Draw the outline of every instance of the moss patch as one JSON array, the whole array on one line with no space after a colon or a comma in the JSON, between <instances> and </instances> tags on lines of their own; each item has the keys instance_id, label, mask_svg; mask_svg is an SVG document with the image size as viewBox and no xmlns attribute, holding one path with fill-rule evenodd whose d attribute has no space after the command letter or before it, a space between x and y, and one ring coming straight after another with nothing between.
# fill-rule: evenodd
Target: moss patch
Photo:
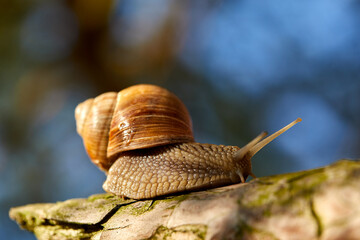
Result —
<instances>
[{"instance_id":1,"label":"moss patch","mask_svg":"<svg viewBox=\"0 0 360 240\"><path fill-rule=\"evenodd\" d=\"M154 202L153 200L148 200L144 201L141 201L134 203L130 205L124 206L120 208L120 211L126 211L131 214L137 216L141 215L144 213L153 209L152 206Z\"/></svg>"},{"instance_id":2,"label":"moss patch","mask_svg":"<svg viewBox=\"0 0 360 240\"><path fill-rule=\"evenodd\" d=\"M268 232L262 231L253 227L252 227L244 221L239 221L237 230L235 234L235 239L262 239L273 240L277 240L279 239L272 234Z\"/></svg>"},{"instance_id":3,"label":"moss patch","mask_svg":"<svg viewBox=\"0 0 360 240\"><path fill-rule=\"evenodd\" d=\"M316 188L328 179L327 175L323 169L315 169L310 171L286 174L268 177L251 182L248 186L249 190L246 197L239 200L238 203L243 206L250 207L258 207L267 205L272 204L275 200L277 204L285 205L283 204L292 204L292 199L299 195L303 196L310 195L316 190Z\"/></svg>"},{"instance_id":4,"label":"moss patch","mask_svg":"<svg viewBox=\"0 0 360 240\"><path fill-rule=\"evenodd\" d=\"M35 234L38 239L65 239L80 240L91 239L92 236L96 234L96 232L87 232L82 229L78 229L66 228L59 226L39 226L34 229Z\"/></svg>"},{"instance_id":5,"label":"moss patch","mask_svg":"<svg viewBox=\"0 0 360 240\"><path fill-rule=\"evenodd\" d=\"M168 197L163 199L151 200L146 200L140 201L133 203L130 205L123 206L118 210L121 211L125 211L133 215L138 216L154 209L158 204L163 203L176 202L176 204L172 205L166 209L173 209L184 200L188 199L189 195L178 195L180 196Z\"/></svg>"},{"instance_id":6,"label":"moss patch","mask_svg":"<svg viewBox=\"0 0 360 240\"><path fill-rule=\"evenodd\" d=\"M10 218L16 221L21 227L22 228L31 231L37 226L44 224L46 221L44 218L38 217L44 214L48 208L49 209L54 204L29 204L31 205L20 206L22 207L11 208L9 214Z\"/></svg>"},{"instance_id":7,"label":"moss patch","mask_svg":"<svg viewBox=\"0 0 360 240\"><path fill-rule=\"evenodd\" d=\"M99 199L104 199L108 200L115 199L113 200L118 201L122 199L120 198L119 197L109 193L104 193L102 194L95 194L88 197L87 201L89 202L93 202Z\"/></svg>"},{"instance_id":8,"label":"moss patch","mask_svg":"<svg viewBox=\"0 0 360 240\"><path fill-rule=\"evenodd\" d=\"M207 230L207 225L195 224L193 225L183 225L178 227L172 228L168 228L164 226L160 226L156 231L155 234L148 240L161 240L182 239L186 239L201 240L205 239Z\"/></svg>"}]
</instances>

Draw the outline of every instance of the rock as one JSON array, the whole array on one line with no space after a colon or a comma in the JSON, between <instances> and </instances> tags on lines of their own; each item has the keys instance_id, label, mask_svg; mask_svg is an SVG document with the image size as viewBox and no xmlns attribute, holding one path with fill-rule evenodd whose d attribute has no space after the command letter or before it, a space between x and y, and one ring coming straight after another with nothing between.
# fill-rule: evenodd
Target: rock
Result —
<instances>
[{"instance_id":1,"label":"rock","mask_svg":"<svg viewBox=\"0 0 360 240\"><path fill-rule=\"evenodd\" d=\"M248 183L235 185L175 196L171 196L150 200L125 200L109 194L100 194L91 196L87 199L73 199L57 203L33 204L10 209L10 217L16 221L22 228L34 232L38 239L181 239L320 239L324 240L347 239L360 239L360 161L342 160L323 168L268 177L258 178Z\"/></svg>"}]
</instances>

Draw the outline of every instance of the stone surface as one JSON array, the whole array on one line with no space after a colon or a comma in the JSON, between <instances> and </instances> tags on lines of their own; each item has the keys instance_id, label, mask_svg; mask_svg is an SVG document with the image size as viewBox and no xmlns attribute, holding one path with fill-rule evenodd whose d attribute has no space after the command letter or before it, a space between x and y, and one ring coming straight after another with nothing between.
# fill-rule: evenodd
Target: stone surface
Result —
<instances>
[{"instance_id":1,"label":"stone surface","mask_svg":"<svg viewBox=\"0 0 360 240\"><path fill-rule=\"evenodd\" d=\"M87 199L72 199L64 202L44 204L33 204L10 209L10 217L16 221L23 228L35 233L38 239L325 239L360 239L360 161L354 161L342 160L327 167L300 172L260 178L245 184L240 184L198 192L150 200L125 200L109 194L100 194L91 196Z\"/></svg>"}]
</instances>

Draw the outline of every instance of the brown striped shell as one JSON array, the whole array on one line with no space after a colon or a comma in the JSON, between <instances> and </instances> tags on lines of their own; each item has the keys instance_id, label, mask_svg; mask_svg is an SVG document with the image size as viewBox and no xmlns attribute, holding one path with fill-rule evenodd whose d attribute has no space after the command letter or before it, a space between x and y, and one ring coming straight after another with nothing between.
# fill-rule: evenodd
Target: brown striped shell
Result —
<instances>
[{"instance_id":1,"label":"brown striped shell","mask_svg":"<svg viewBox=\"0 0 360 240\"><path fill-rule=\"evenodd\" d=\"M112 92L102 94L94 99L90 99L78 105L75 111L77 130L83 139L85 147L89 156L94 163L103 170L107 171L116 159L117 155L122 152L131 150L147 148L175 143L190 142L194 141L190 116L185 106L174 94L163 88L152 85L142 84L130 87L123 90L118 93Z\"/></svg>"}]
</instances>

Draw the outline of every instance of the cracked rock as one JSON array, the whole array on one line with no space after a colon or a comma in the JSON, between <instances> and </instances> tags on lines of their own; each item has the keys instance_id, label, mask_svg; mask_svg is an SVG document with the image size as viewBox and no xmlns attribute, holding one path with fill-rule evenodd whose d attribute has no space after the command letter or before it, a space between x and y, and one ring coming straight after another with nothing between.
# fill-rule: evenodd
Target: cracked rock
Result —
<instances>
[{"instance_id":1,"label":"cracked rock","mask_svg":"<svg viewBox=\"0 0 360 240\"><path fill-rule=\"evenodd\" d=\"M22 228L34 232L38 239L177 239L319 239L323 240L348 239L360 239L360 161L341 160L324 168L260 178L245 184L240 184L198 192L143 201L131 200L125 200L109 194L100 194L91 196L86 199L73 199L59 203L33 204L10 209L10 217L16 221Z\"/></svg>"}]
</instances>

